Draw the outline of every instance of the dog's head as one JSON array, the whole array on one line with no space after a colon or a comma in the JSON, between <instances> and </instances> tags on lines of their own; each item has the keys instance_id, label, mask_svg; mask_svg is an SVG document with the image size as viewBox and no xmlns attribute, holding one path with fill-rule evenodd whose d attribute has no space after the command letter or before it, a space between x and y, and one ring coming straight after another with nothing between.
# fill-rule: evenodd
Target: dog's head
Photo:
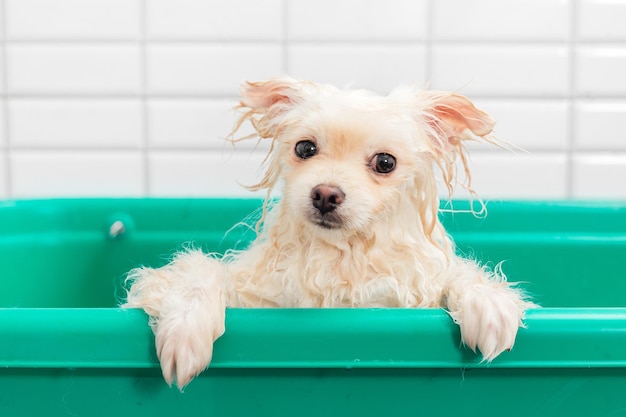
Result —
<instances>
[{"instance_id":1,"label":"dog's head","mask_svg":"<svg viewBox=\"0 0 626 417\"><path fill-rule=\"evenodd\" d=\"M234 132L246 121L250 121L256 132L253 136L272 141L264 178L251 189L273 189L279 182L283 182L283 204L287 206L291 214L318 231L327 230L349 233L366 229L374 222L400 215L398 211L409 209L411 217L420 219L425 233L432 232L438 206L437 190L433 166L439 166L443 174L443 182L450 192L456 183L457 160L461 161L467 180L464 186L469 189L469 172L466 162L464 140L483 138L491 132L494 122L487 114L478 109L466 98L458 94L416 90L408 87L398 88L386 97L362 90L340 90L334 87L286 78L280 78L248 83L243 86L240 107L243 111Z\"/></svg>"}]
</instances>

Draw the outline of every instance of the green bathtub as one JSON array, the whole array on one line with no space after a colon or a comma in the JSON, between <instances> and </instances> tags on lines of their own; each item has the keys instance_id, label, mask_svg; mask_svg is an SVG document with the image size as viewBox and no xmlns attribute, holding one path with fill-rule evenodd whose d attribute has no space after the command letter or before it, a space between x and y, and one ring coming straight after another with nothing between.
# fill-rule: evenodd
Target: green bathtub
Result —
<instances>
[{"instance_id":1,"label":"green bathtub","mask_svg":"<svg viewBox=\"0 0 626 417\"><path fill-rule=\"evenodd\" d=\"M515 348L489 364L461 346L458 328L442 310L366 309L228 310L226 334L216 342L212 366L180 393L162 380L146 315L141 311L115 308L123 297L124 272L137 265L163 265L171 253L189 242L210 252L245 246L252 234L245 227L230 228L260 206L259 200L162 199L0 201L0 416L367 416L626 416L626 204L561 202L489 202L487 219L479 219L465 213L442 213L444 223L457 242L460 253L492 263L506 260L503 267L511 281L525 281L524 287L546 308L528 311L527 328L520 331ZM454 202L457 209L467 208L467 202Z\"/></svg>"}]
</instances>

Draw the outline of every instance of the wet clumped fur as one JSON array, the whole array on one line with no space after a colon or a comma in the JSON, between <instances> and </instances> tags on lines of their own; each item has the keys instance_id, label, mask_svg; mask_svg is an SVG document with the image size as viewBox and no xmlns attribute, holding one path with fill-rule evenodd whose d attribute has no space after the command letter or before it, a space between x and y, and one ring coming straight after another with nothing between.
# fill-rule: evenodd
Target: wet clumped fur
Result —
<instances>
[{"instance_id":1,"label":"wet clumped fur","mask_svg":"<svg viewBox=\"0 0 626 417\"><path fill-rule=\"evenodd\" d=\"M478 200L478 212L485 210L472 189L466 142L477 141L498 145L498 141L490 136L495 122L467 98L455 92L423 91L405 85L384 96L362 90L342 90L326 85L284 77L243 84L238 118L229 139L234 142L245 140L270 141L262 178L250 190L267 190L267 198L256 229L257 237L245 251L230 251L222 257L193 250L181 252L167 265L159 269L137 268L128 274L129 291L125 307L142 308L150 315L164 378L182 388L211 363L213 342L224 333L225 307L393 307L412 308L443 307L460 327L463 343L489 361L512 347L526 310L534 306L518 285L508 282L499 267L489 268L456 255L454 245L439 220L438 180L450 194L460 185ZM311 199L322 197L311 190L336 193L322 211ZM243 124L251 124L254 133L243 137L236 136ZM307 154L295 151L305 142ZM282 196L278 201L270 197L278 190ZM381 154L385 170L379 167Z\"/></svg>"}]
</instances>

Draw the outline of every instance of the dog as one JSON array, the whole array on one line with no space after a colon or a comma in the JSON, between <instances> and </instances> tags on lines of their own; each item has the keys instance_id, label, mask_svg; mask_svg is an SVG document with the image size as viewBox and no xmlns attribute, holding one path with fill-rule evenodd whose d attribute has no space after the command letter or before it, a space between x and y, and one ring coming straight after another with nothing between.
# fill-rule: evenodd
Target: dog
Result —
<instances>
[{"instance_id":1,"label":"dog","mask_svg":"<svg viewBox=\"0 0 626 417\"><path fill-rule=\"evenodd\" d=\"M477 348L487 362L513 346L527 309L535 306L517 284L509 283L498 267L492 269L456 255L454 245L438 218L439 203L438 180L451 192L459 184L472 193L466 141L499 142L490 136L495 121L467 98L455 92L422 91L412 87L399 87L386 96L362 90L343 90L327 85L283 77L243 83L238 117L230 140L256 139L270 142L263 178L250 189L268 191L256 238L246 250L229 252L222 257L192 249L178 253L170 263L158 269L142 267L129 272L126 308L142 308L150 317L150 325L155 334L157 352L165 381L182 389L211 363L214 342L225 332L225 307L365 307L444 308L460 327L462 342L476 353ZM247 121L253 126L253 134L237 139L236 134ZM283 197L272 205L270 195L279 187Z\"/></svg>"}]
</instances>

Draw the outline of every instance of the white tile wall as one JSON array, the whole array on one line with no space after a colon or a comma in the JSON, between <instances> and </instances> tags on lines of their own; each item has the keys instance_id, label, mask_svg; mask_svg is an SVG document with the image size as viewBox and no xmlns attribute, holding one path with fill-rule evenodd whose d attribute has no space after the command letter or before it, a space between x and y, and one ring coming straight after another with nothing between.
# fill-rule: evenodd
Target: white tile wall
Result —
<instances>
[{"instance_id":1,"label":"white tile wall","mask_svg":"<svg viewBox=\"0 0 626 417\"><path fill-rule=\"evenodd\" d=\"M15 43L7 42L5 64L7 73L8 93L17 95L52 96L93 94L108 95L130 94L135 95L141 93L141 79L140 50L139 45L128 44L92 44L82 43L78 44L60 43Z\"/></svg>"},{"instance_id":2,"label":"white tile wall","mask_svg":"<svg viewBox=\"0 0 626 417\"><path fill-rule=\"evenodd\" d=\"M9 122L11 129L12 146L17 149L60 148L64 149L81 148L94 148L98 149L117 148L139 149L142 144L143 123L141 102L137 99L106 99L96 100L74 99L32 99L14 99L9 104Z\"/></svg>"},{"instance_id":3,"label":"white tile wall","mask_svg":"<svg viewBox=\"0 0 626 417\"><path fill-rule=\"evenodd\" d=\"M624 178L626 178L626 153L620 154L583 154L574 156L574 162L573 197L586 199L593 198L598 198L603 199L609 196L620 199L626 199L626 188L623 183Z\"/></svg>"},{"instance_id":4,"label":"white tile wall","mask_svg":"<svg viewBox=\"0 0 626 417\"><path fill-rule=\"evenodd\" d=\"M577 52L575 65L577 70L576 85L576 92L584 96L592 96L596 95L605 96L622 96L626 95L626 63L626 44L623 46L588 46L580 47Z\"/></svg>"},{"instance_id":5,"label":"white tile wall","mask_svg":"<svg viewBox=\"0 0 626 417\"><path fill-rule=\"evenodd\" d=\"M181 99L153 99L148 102L148 112L150 145L155 148L166 148L170 149L185 148L221 149L225 142L220 143L219 138L225 138L232 127L233 112L231 110L235 104L235 100Z\"/></svg>"},{"instance_id":6,"label":"white tile wall","mask_svg":"<svg viewBox=\"0 0 626 417\"><path fill-rule=\"evenodd\" d=\"M258 152L236 152L231 149L215 152L167 152L155 151L150 155L149 160L151 176L150 181L151 193L157 195L180 196L204 196L209 195L249 197L255 195L242 187L245 185L253 185L261 175L260 167L266 154ZM263 192L257 192L256 196L263 196Z\"/></svg>"},{"instance_id":7,"label":"white tile wall","mask_svg":"<svg viewBox=\"0 0 626 417\"><path fill-rule=\"evenodd\" d=\"M415 40L425 40L428 36L428 23L424 18L428 12L429 2L424 0L389 0L385 1L375 0L322 0L310 1L297 0L288 2L288 19L289 39L295 41L362 41L379 40L404 42Z\"/></svg>"},{"instance_id":8,"label":"white tile wall","mask_svg":"<svg viewBox=\"0 0 626 417\"><path fill-rule=\"evenodd\" d=\"M221 40L225 41L242 40L271 40L276 41L280 40L283 32L282 26L283 18L282 2L278 0L242 0L220 1L192 0L150 0L145 2L146 10L146 33L149 40Z\"/></svg>"},{"instance_id":9,"label":"white tile wall","mask_svg":"<svg viewBox=\"0 0 626 417\"><path fill-rule=\"evenodd\" d=\"M6 21L6 34L8 39L15 40L69 39L82 40L121 39L138 39L141 35L140 27L138 23L140 16L140 0L56 0L52 2L44 0L5 0L7 17Z\"/></svg>"},{"instance_id":10,"label":"white tile wall","mask_svg":"<svg viewBox=\"0 0 626 417\"><path fill-rule=\"evenodd\" d=\"M585 40L616 41L622 41L626 40L626 25L623 24L626 20L626 2L618 0L578 0L579 4L579 9L577 13L577 25L579 37Z\"/></svg>"},{"instance_id":11,"label":"white tile wall","mask_svg":"<svg viewBox=\"0 0 626 417\"><path fill-rule=\"evenodd\" d=\"M482 198L489 199L513 199L517 198L532 199L561 199L567 197L563 185L566 181L567 167L565 155L556 155L540 153L532 153L524 154L494 152L474 154L471 158L472 168L472 188L477 191ZM468 193L458 187L456 195L460 197L469 197Z\"/></svg>"},{"instance_id":12,"label":"white tile wall","mask_svg":"<svg viewBox=\"0 0 626 417\"><path fill-rule=\"evenodd\" d=\"M43 197L66 196L132 196L141 194L143 190L143 162L139 152L101 151L96 152L78 151L14 151L11 156L11 180L10 184L12 195L19 198L36 196Z\"/></svg>"},{"instance_id":13,"label":"white tile wall","mask_svg":"<svg viewBox=\"0 0 626 417\"><path fill-rule=\"evenodd\" d=\"M426 51L424 46L418 45L370 44L336 44L330 45L308 44L298 44L288 48L288 64L291 76L334 84L341 87L368 88L382 92L389 91L398 84L414 83L421 86L425 85L425 69Z\"/></svg>"},{"instance_id":14,"label":"white tile wall","mask_svg":"<svg viewBox=\"0 0 626 417\"><path fill-rule=\"evenodd\" d=\"M432 79L433 87L440 89L453 90L461 88L467 94L498 96L504 97L509 96L540 97L549 96L564 97L568 92L569 81L568 50L566 46L523 45L473 45L445 45L433 46Z\"/></svg>"},{"instance_id":15,"label":"white tile wall","mask_svg":"<svg viewBox=\"0 0 626 417\"><path fill-rule=\"evenodd\" d=\"M5 60L6 52L6 48L4 48L4 49L0 55L0 80L4 80L3 81L0 85L0 94L5 94L6 92L6 58ZM2 34L0 32L0 42L2 38L1 39Z\"/></svg>"},{"instance_id":16,"label":"white tile wall","mask_svg":"<svg viewBox=\"0 0 626 417\"><path fill-rule=\"evenodd\" d=\"M0 100L0 149L5 149L8 145L6 134L8 130L6 129L7 125L5 118L7 113L6 108L6 104L4 100Z\"/></svg>"},{"instance_id":17,"label":"white tile wall","mask_svg":"<svg viewBox=\"0 0 626 417\"><path fill-rule=\"evenodd\" d=\"M0 169L0 185L0 198L9 198L8 185L8 157L5 151L0 148Z\"/></svg>"},{"instance_id":18,"label":"white tile wall","mask_svg":"<svg viewBox=\"0 0 626 417\"><path fill-rule=\"evenodd\" d=\"M435 40L449 40L453 41L466 40L493 42L495 40L520 41L564 41L568 39L569 33L569 22L567 17L570 12L571 2L564 0L528 0L524 1L480 0L465 1L453 0L433 0L434 15L433 35Z\"/></svg>"},{"instance_id":19,"label":"white tile wall","mask_svg":"<svg viewBox=\"0 0 626 417\"><path fill-rule=\"evenodd\" d=\"M228 43L210 44L193 43L177 43L155 44L147 46L147 89L149 94L160 95L200 95L204 94L223 95L237 95L240 82L246 78L257 79L270 77L282 73L282 48L277 44L258 44L254 43L233 45Z\"/></svg>"},{"instance_id":20,"label":"white tile wall","mask_svg":"<svg viewBox=\"0 0 626 417\"><path fill-rule=\"evenodd\" d=\"M236 182L253 183L268 144L244 143L235 150L224 141L235 119L231 107L236 103L240 82L284 74L385 92L402 82L438 89L460 90L498 120L495 135L529 152L505 152L472 145L474 184L479 193L488 198L626 198L626 91L626 0L263 0L0 0L0 198L59 196L163 196L248 195Z\"/></svg>"},{"instance_id":21,"label":"white tile wall","mask_svg":"<svg viewBox=\"0 0 626 417\"><path fill-rule=\"evenodd\" d=\"M226 140L231 132L236 114L234 108L237 103L236 99L212 99L166 98L164 99L153 99L148 102L148 113L150 146L155 149L198 149L219 151L233 148L233 144ZM255 148L268 149L268 141L259 144L254 140L238 142L237 149ZM243 137L252 133L252 128L247 125L238 130L238 137Z\"/></svg>"},{"instance_id":22,"label":"white tile wall","mask_svg":"<svg viewBox=\"0 0 626 417\"><path fill-rule=\"evenodd\" d=\"M580 100L576 105L574 117L575 122L574 127L576 133L575 138L574 149L582 151L591 151L595 150L606 151L622 151L626 152L626 100Z\"/></svg>"},{"instance_id":23,"label":"white tile wall","mask_svg":"<svg viewBox=\"0 0 626 417\"><path fill-rule=\"evenodd\" d=\"M10 175L9 156L7 150L8 144L6 138L6 129L5 116L6 112L4 99L0 103L0 198L7 198L10 196L9 189L9 179Z\"/></svg>"},{"instance_id":24,"label":"white tile wall","mask_svg":"<svg viewBox=\"0 0 626 417\"><path fill-rule=\"evenodd\" d=\"M552 151L563 152L567 150L569 145L568 132L568 125L569 103L564 99L482 99L473 100L481 108L487 110L496 121L494 136L520 148L537 151ZM479 149L474 145L472 149ZM485 149L482 145L480 149Z\"/></svg>"}]
</instances>

